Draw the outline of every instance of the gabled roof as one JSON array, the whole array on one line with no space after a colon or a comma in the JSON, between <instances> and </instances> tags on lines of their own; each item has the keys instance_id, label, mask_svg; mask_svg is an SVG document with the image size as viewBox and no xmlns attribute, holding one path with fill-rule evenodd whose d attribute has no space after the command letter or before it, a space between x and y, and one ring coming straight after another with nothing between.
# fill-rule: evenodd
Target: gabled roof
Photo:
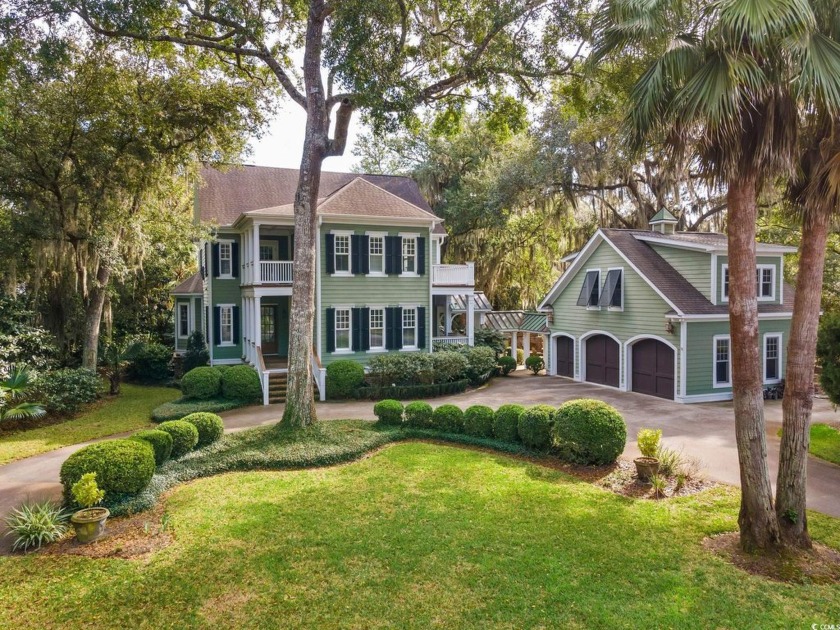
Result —
<instances>
[{"instance_id":1,"label":"gabled roof","mask_svg":"<svg viewBox=\"0 0 840 630\"><path fill-rule=\"evenodd\" d=\"M221 225L231 225L244 213L255 211L267 214L272 210L281 215L291 215L298 182L298 169L291 169L246 165L223 170L205 166L201 172L203 183L198 189L196 201L200 220L205 221L214 221ZM393 195L406 204L428 214L430 219L435 217L415 182L410 178L399 176L325 172L321 174L319 198L324 201L355 180L360 179Z\"/></svg>"},{"instance_id":2,"label":"gabled roof","mask_svg":"<svg viewBox=\"0 0 840 630\"><path fill-rule=\"evenodd\" d=\"M676 217L665 208L663 207L660 211L655 214L654 217L649 220L649 223L652 224L663 222L668 223L677 223L678 221Z\"/></svg>"},{"instance_id":3,"label":"gabled roof","mask_svg":"<svg viewBox=\"0 0 840 630\"><path fill-rule=\"evenodd\" d=\"M176 286L170 293L174 295L203 295L203 280L199 272L194 274Z\"/></svg>"}]
</instances>

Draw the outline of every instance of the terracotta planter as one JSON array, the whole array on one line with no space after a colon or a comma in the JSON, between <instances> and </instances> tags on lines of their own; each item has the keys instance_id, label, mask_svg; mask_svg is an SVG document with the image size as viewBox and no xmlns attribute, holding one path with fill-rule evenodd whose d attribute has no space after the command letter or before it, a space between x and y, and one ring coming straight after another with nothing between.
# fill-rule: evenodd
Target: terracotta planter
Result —
<instances>
[{"instance_id":1,"label":"terracotta planter","mask_svg":"<svg viewBox=\"0 0 840 630\"><path fill-rule=\"evenodd\" d=\"M645 481L648 481L659 472L659 460L655 458L645 457L640 457L633 460L636 467L638 479Z\"/></svg>"},{"instance_id":2,"label":"terracotta planter","mask_svg":"<svg viewBox=\"0 0 840 630\"><path fill-rule=\"evenodd\" d=\"M82 544L87 544L96 540L104 533L107 519L110 514L109 510L105 508L89 508L78 511L71 517L71 521L74 527L78 542Z\"/></svg>"}]
</instances>

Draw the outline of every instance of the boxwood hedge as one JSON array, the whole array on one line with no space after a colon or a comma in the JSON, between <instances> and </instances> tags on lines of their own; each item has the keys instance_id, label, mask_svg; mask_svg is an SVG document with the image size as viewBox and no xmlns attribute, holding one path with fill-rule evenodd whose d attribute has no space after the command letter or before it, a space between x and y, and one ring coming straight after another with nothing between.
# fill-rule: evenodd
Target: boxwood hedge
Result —
<instances>
[{"instance_id":1,"label":"boxwood hedge","mask_svg":"<svg viewBox=\"0 0 840 630\"><path fill-rule=\"evenodd\" d=\"M133 495L143 490L149 483L155 471L155 458L153 446L144 440L119 439L99 442L84 447L69 456L62 465L60 475L65 502L73 504L71 489L84 473L95 473L98 486L105 492L105 500L114 499L122 495Z\"/></svg>"},{"instance_id":2,"label":"boxwood hedge","mask_svg":"<svg viewBox=\"0 0 840 630\"><path fill-rule=\"evenodd\" d=\"M197 428L191 423L180 420L174 420L161 423L158 427L159 430L164 431L170 434L173 440L173 446L171 456L173 459L181 457L195 448L198 443L199 435Z\"/></svg>"}]
</instances>

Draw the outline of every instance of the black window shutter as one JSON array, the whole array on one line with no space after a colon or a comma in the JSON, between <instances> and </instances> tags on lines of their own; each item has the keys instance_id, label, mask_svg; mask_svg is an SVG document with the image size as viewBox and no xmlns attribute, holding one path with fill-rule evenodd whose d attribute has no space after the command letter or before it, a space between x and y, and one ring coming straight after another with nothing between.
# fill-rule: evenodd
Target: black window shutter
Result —
<instances>
[{"instance_id":1,"label":"black window shutter","mask_svg":"<svg viewBox=\"0 0 840 630\"><path fill-rule=\"evenodd\" d=\"M360 319L361 339L360 350L366 351L370 349L370 308L361 308L360 311Z\"/></svg>"},{"instance_id":2,"label":"black window shutter","mask_svg":"<svg viewBox=\"0 0 840 630\"><path fill-rule=\"evenodd\" d=\"M389 307L385 309L385 345L386 349L391 350L395 349L394 342L395 338L394 323L394 308Z\"/></svg>"},{"instance_id":3,"label":"black window shutter","mask_svg":"<svg viewBox=\"0 0 840 630\"><path fill-rule=\"evenodd\" d=\"M279 240L279 244L278 248L279 252L279 260L284 261L289 261L289 236L281 236Z\"/></svg>"},{"instance_id":4,"label":"black window shutter","mask_svg":"<svg viewBox=\"0 0 840 630\"><path fill-rule=\"evenodd\" d=\"M361 265L360 261L361 257L361 251L360 236L355 234L351 235L351 274L357 274L361 273Z\"/></svg>"},{"instance_id":5,"label":"black window shutter","mask_svg":"<svg viewBox=\"0 0 840 630\"><path fill-rule=\"evenodd\" d=\"M212 246L212 271L213 277L218 278L220 275L219 270L220 266L219 255L219 244L215 242Z\"/></svg>"},{"instance_id":6,"label":"black window shutter","mask_svg":"<svg viewBox=\"0 0 840 630\"><path fill-rule=\"evenodd\" d=\"M235 242L231 244L231 272L233 277L235 278L239 277L239 268L240 264L239 251L239 244Z\"/></svg>"},{"instance_id":7,"label":"black window shutter","mask_svg":"<svg viewBox=\"0 0 840 630\"><path fill-rule=\"evenodd\" d=\"M335 309L329 307L326 311L326 325L327 347L327 352L335 352Z\"/></svg>"},{"instance_id":8,"label":"black window shutter","mask_svg":"<svg viewBox=\"0 0 840 630\"><path fill-rule=\"evenodd\" d=\"M402 327L403 309L400 307L394 307L395 317L394 315L395 322L394 331L395 329L395 336L394 349L401 349L403 346L403 331Z\"/></svg>"},{"instance_id":9,"label":"black window shutter","mask_svg":"<svg viewBox=\"0 0 840 630\"><path fill-rule=\"evenodd\" d=\"M334 235L330 234L325 234L325 241L326 267L328 275L335 273L335 259L334 257L335 251L334 247L335 241Z\"/></svg>"},{"instance_id":10,"label":"black window shutter","mask_svg":"<svg viewBox=\"0 0 840 630\"><path fill-rule=\"evenodd\" d=\"M206 262L205 257L206 259L206 249L203 245L199 251L199 258L200 274L202 279L205 279L207 277Z\"/></svg>"},{"instance_id":11,"label":"black window shutter","mask_svg":"<svg viewBox=\"0 0 840 630\"><path fill-rule=\"evenodd\" d=\"M240 340L240 308L237 306L233 306L232 309L233 338L232 342L238 344Z\"/></svg>"},{"instance_id":12,"label":"black window shutter","mask_svg":"<svg viewBox=\"0 0 840 630\"><path fill-rule=\"evenodd\" d=\"M360 235L359 239L360 265L359 273L366 274L370 274L370 240L368 235Z\"/></svg>"},{"instance_id":13,"label":"black window shutter","mask_svg":"<svg viewBox=\"0 0 840 630\"><path fill-rule=\"evenodd\" d=\"M215 345L219 345L221 341L221 307L216 306L214 309L214 341Z\"/></svg>"},{"instance_id":14,"label":"black window shutter","mask_svg":"<svg viewBox=\"0 0 840 630\"><path fill-rule=\"evenodd\" d=\"M417 237L417 273L420 275L425 275L426 250L426 239L423 237Z\"/></svg>"},{"instance_id":15,"label":"black window shutter","mask_svg":"<svg viewBox=\"0 0 840 630\"><path fill-rule=\"evenodd\" d=\"M361 308L355 307L351 309L351 331L352 335L351 344L351 349L355 352L362 350L362 343Z\"/></svg>"},{"instance_id":16,"label":"black window shutter","mask_svg":"<svg viewBox=\"0 0 840 630\"><path fill-rule=\"evenodd\" d=\"M418 307L417 312L417 342L418 348L425 349L426 347L426 307Z\"/></svg>"},{"instance_id":17,"label":"black window shutter","mask_svg":"<svg viewBox=\"0 0 840 630\"><path fill-rule=\"evenodd\" d=\"M385 243L386 275L395 275L400 273L400 266L399 262L401 242L400 236L385 236Z\"/></svg>"},{"instance_id":18,"label":"black window shutter","mask_svg":"<svg viewBox=\"0 0 840 630\"><path fill-rule=\"evenodd\" d=\"M289 259L290 261L294 259L294 234L292 234L289 238Z\"/></svg>"}]
</instances>

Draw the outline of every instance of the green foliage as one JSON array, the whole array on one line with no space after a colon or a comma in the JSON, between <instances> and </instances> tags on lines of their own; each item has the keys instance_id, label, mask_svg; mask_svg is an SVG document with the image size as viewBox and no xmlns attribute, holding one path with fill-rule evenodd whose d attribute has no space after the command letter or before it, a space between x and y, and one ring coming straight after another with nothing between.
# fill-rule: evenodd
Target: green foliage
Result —
<instances>
[{"instance_id":1,"label":"green foliage","mask_svg":"<svg viewBox=\"0 0 840 630\"><path fill-rule=\"evenodd\" d=\"M432 420L433 427L446 433L461 433L464 429L464 415L462 410L454 404L445 404L434 409Z\"/></svg>"},{"instance_id":2,"label":"green foliage","mask_svg":"<svg viewBox=\"0 0 840 630\"><path fill-rule=\"evenodd\" d=\"M524 350L521 348L517 348L516 353L516 357L517 365L524 365L525 358L524 355Z\"/></svg>"},{"instance_id":3,"label":"green foliage","mask_svg":"<svg viewBox=\"0 0 840 630\"><path fill-rule=\"evenodd\" d=\"M431 384L436 383L434 361L431 355L425 352L415 352L413 353L392 353L376 355L368 362L368 372L365 380L372 386L379 387Z\"/></svg>"},{"instance_id":4,"label":"green foliage","mask_svg":"<svg viewBox=\"0 0 840 630\"><path fill-rule=\"evenodd\" d=\"M456 381L464 378L469 366L466 356L459 352L455 351L444 351L434 351L431 356L434 374L434 379L435 383L447 383Z\"/></svg>"},{"instance_id":5,"label":"green foliage","mask_svg":"<svg viewBox=\"0 0 840 630\"><path fill-rule=\"evenodd\" d=\"M517 365L516 361L513 357L508 354L501 356L498 360L498 364L500 368L502 375L507 376L512 372L516 370Z\"/></svg>"},{"instance_id":6,"label":"green foliage","mask_svg":"<svg viewBox=\"0 0 840 630\"><path fill-rule=\"evenodd\" d=\"M466 409L464 413L463 419L464 433L478 437L493 437L494 412L492 408L482 405L473 405Z\"/></svg>"},{"instance_id":7,"label":"green foliage","mask_svg":"<svg viewBox=\"0 0 840 630\"><path fill-rule=\"evenodd\" d=\"M95 472L90 472L82 475L77 482L72 485L71 492L72 497L76 504L86 509L94 506L100 503L105 497L105 493L97 484Z\"/></svg>"},{"instance_id":8,"label":"green foliage","mask_svg":"<svg viewBox=\"0 0 840 630\"><path fill-rule=\"evenodd\" d=\"M221 417L212 413L201 412L191 414L183 418L182 421L192 424L197 429L198 435L198 440L196 448L204 447L219 440L224 432L224 424Z\"/></svg>"},{"instance_id":9,"label":"green foliage","mask_svg":"<svg viewBox=\"0 0 840 630\"><path fill-rule=\"evenodd\" d=\"M821 367L820 374L820 385L834 406L840 405L840 313L828 313L821 320L818 334L817 347L817 357Z\"/></svg>"},{"instance_id":10,"label":"green foliage","mask_svg":"<svg viewBox=\"0 0 840 630\"><path fill-rule=\"evenodd\" d=\"M468 366L466 377L474 384L480 383L488 374L492 374L496 366L496 356L492 348L484 346L477 346L471 347L467 346L459 350L467 360Z\"/></svg>"},{"instance_id":11,"label":"green foliage","mask_svg":"<svg viewBox=\"0 0 840 630\"><path fill-rule=\"evenodd\" d=\"M534 354L532 354L525 360L525 364L526 368L530 370L535 376L546 367L545 366L542 356Z\"/></svg>"},{"instance_id":12,"label":"green foliage","mask_svg":"<svg viewBox=\"0 0 840 630\"><path fill-rule=\"evenodd\" d=\"M601 401L590 399L580 399L567 402L560 406L555 415L552 437L556 446L560 449L561 456L573 462L586 465L603 465L613 463L623 451L626 443L626 425L620 413L613 407Z\"/></svg>"},{"instance_id":13,"label":"green foliage","mask_svg":"<svg viewBox=\"0 0 840 630\"><path fill-rule=\"evenodd\" d=\"M168 433L172 438L172 445L171 458L174 459L181 457L191 451L197 446L199 439L199 432L194 424L181 420L172 420L160 423L158 426L158 430Z\"/></svg>"},{"instance_id":14,"label":"green foliage","mask_svg":"<svg viewBox=\"0 0 840 630\"><path fill-rule=\"evenodd\" d=\"M196 400L207 400L219 396L221 392L222 380L222 372L212 367L198 367L191 370L183 376L180 383L182 392L185 398Z\"/></svg>"},{"instance_id":15,"label":"green foliage","mask_svg":"<svg viewBox=\"0 0 840 630\"><path fill-rule=\"evenodd\" d=\"M23 298L0 293L0 377L6 377L9 366L16 365L27 365L36 371L44 371L54 367L58 352L54 336L45 329L34 325L35 314L27 305Z\"/></svg>"},{"instance_id":16,"label":"green foliage","mask_svg":"<svg viewBox=\"0 0 840 630\"><path fill-rule=\"evenodd\" d=\"M155 422L163 422L169 420L178 420L191 413L206 412L214 413L233 409L252 404L248 401L233 400L217 397L204 400L194 400L181 397L176 400L164 403L153 409L151 413L151 419Z\"/></svg>"},{"instance_id":17,"label":"green foliage","mask_svg":"<svg viewBox=\"0 0 840 630\"><path fill-rule=\"evenodd\" d=\"M64 500L69 504L72 498L72 487L85 473L95 473L98 486L103 490L108 501L117 500L120 496L137 494L147 486L155 471L155 463L154 450L150 444L138 440L121 439L99 442L89 445L70 455L61 466L60 479L64 489Z\"/></svg>"},{"instance_id":18,"label":"green foliage","mask_svg":"<svg viewBox=\"0 0 840 630\"><path fill-rule=\"evenodd\" d=\"M551 444L551 430L555 409L548 405L535 405L525 409L520 415L518 425L518 431L521 442L527 447L542 451L547 450Z\"/></svg>"},{"instance_id":19,"label":"green foliage","mask_svg":"<svg viewBox=\"0 0 840 630\"><path fill-rule=\"evenodd\" d=\"M396 400L390 399L380 401L374 405L374 413L377 417L380 423L384 425L400 425L403 421L403 415L404 409L403 404Z\"/></svg>"},{"instance_id":20,"label":"green foliage","mask_svg":"<svg viewBox=\"0 0 840 630\"><path fill-rule=\"evenodd\" d=\"M45 501L36 503L27 503L11 511L5 520L10 535L15 536L12 545L12 551L35 549L40 549L43 545L55 542L61 538L67 530L67 524L68 514L58 505L51 501Z\"/></svg>"},{"instance_id":21,"label":"green foliage","mask_svg":"<svg viewBox=\"0 0 840 630\"><path fill-rule=\"evenodd\" d=\"M829 425L816 423L812 425L810 429L810 446L809 451L815 456L833 463L840 465L840 431Z\"/></svg>"},{"instance_id":22,"label":"green foliage","mask_svg":"<svg viewBox=\"0 0 840 630\"><path fill-rule=\"evenodd\" d=\"M365 372L363 366L358 362L351 360L339 360L329 364L326 368L326 382L327 398L331 400L338 399L344 399L353 397L355 391L364 383L365 377Z\"/></svg>"},{"instance_id":23,"label":"green foliage","mask_svg":"<svg viewBox=\"0 0 840 630\"><path fill-rule=\"evenodd\" d=\"M449 383L421 385L408 385L388 387L360 387L355 394L357 398L363 399L380 400L386 398L390 398L402 400L421 398L430 398L464 392L471 383L466 379Z\"/></svg>"},{"instance_id":24,"label":"green foliage","mask_svg":"<svg viewBox=\"0 0 840 630\"><path fill-rule=\"evenodd\" d=\"M494 352L497 359L505 352L505 335L498 331L492 328L478 328L474 330L474 346L485 346L491 348Z\"/></svg>"},{"instance_id":25,"label":"green foliage","mask_svg":"<svg viewBox=\"0 0 840 630\"><path fill-rule=\"evenodd\" d=\"M32 388L31 373L26 366L14 365L8 370L8 374L0 383L0 421L9 420L27 420L41 417L47 413L41 404L23 400L29 395Z\"/></svg>"},{"instance_id":26,"label":"green foliage","mask_svg":"<svg viewBox=\"0 0 840 630\"><path fill-rule=\"evenodd\" d=\"M40 376L35 384L36 396L42 400L48 412L56 414L65 415L76 413L85 405L93 402L102 395L102 381L96 373L91 370L66 368L49 372Z\"/></svg>"},{"instance_id":27,"label":"green foliage","mask_svg":"<svg viewBox=\"0 0 840 630\"><path fill-rule=\"evenodd\" d=\"M642 456L652 458L656 456L659 449L662 432L660 429L650 429L642 428L637 435L637 444Z\"/></svg>"},{"instance_id":28,"label":"green foliage","mask_svg":"<svg viewBox=\"0 0 840 630\"><path fill-rule=\"evenodd\" d=\"M245 365L234 365L222 373L221 386L222 396L227 399L238 400L250 402L261 402L263 394L259 375L251 366Z\"/></svg>"},{"instance_id":29,"label":"green foliage","mask_svg":"<svg viewBox=\"0 0 840 630\"><path fill-rule=\"evenodd\" d=\"M159 343L148 342L139 344L133 350L128 370L129 378L135 382L151 384L166 382L172 375L170 364L173 354L171 349Z\"/></svg>"},{"instance_id":30,"label":"green foliage","mask_svg":"<svg viewBox=\"0 0 840 630\"><path fill-rule=\"evenodd\" d=\"M155 429L148 429L139 431L133 434L130 439L145 441L151 445L154 451L155 461L157 467L168 461L172 453L173 441L172 436L167 432Z\"/></svg>"},{"instance_id":31,"label":"green foliage","mask_svg":"<svg viewBox=\"0 0 840 630\"><path fill-rule=\"evenodd\" d=\"M429 403L422 401L415 401L406 405L404 414L406 425L417 428L428 428L432 427L433 408Z\"/></svg>"},{"instance_id":32,"label":"green foliage","mask_svg":"<svg viewBox=\"0 0 840 630\"><path fill-rule=\"evenodd\" d=\"M526 410L524 406L517 404L506 404L499 407L495 412L493 424L493 432L495 437L501 441L515 443L520 441L519 432L519 420L522 414Z\"/></svg>"},{"instance_id":33,"label":"green foliage","mask_svg":"<svg viewBox=\"0 0 840 630\"><path fill-rule=\"evenodd\" d=\"M195 368L209 365L210 358L208 348L201 330L195 329L188 338L185 353L183 359L183 370L185 373Z\"/></svg>"}]
</instances>

